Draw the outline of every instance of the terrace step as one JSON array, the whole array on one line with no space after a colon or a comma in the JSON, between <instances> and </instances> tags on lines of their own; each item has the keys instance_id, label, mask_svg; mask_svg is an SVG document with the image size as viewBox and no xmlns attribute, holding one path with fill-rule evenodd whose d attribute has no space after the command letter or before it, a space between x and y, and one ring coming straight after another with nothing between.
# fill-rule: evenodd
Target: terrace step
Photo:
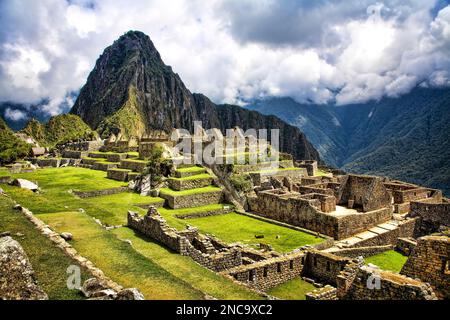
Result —
<instances>
[{"instance_id":1,"label":"terrace step","mask_svg":"<svg viewBox=\"0 0 450 320\"><path fill-rule=\"evenodd\" d=\"M115 168L116 169L108 169L107 172L107 178L118 181L122 181L124 182L128 181L128 175L133 172L131 170Z\"/></svg>"},{"instance_id":2,"label":"terrace step","mask_svg":"<svg viewBox=\"0 0 450 320\"><path fill-rule=\"evenodd\" d=\"M201 188L184 191L174 191L170 189L165 188L160 190L160 197L165 199L168 207L172 209L192 208L197 207L204 206L212 204L219 204L222 199L222 191L220 188L210 187Z\"/></svg>"},{"instance_id":3,"label":"terrace step","mask_svg":"<svg viewBox=\"0 0 450 320\"><path fill-rule=\"evenodd\" d=\"M152 206L156 208L160 208L164 205L165 201L163 198L157 197L152 197L152 202L145 204L146 203L135 204L134 206L144 209L148 209Z\"/></svg>"},{"instance_id":4,"label":"terrace step","mask_svg":"<svg viewBox=\"0 0 450 320\"><path fill-rule=\"evenodd\" d=\"M212 184L214 178L208 174L203 174L199 175L196 175L184 178L170 178L168 179L169 187L174 190L176 191L180 191L201 188L206 187Z\"/></svg>"},{"instance_id":5,"label":"terrace step","mask_svg":"<svg viewBox=\"0 0 450 320\"><path fill-rule=\"evenodd\" d=\"M119 162L122 160L127 159L127 154L125 153L112 153L96 152L92 152L88 154L90 158L107 158L105 159L109 162Z\"/></svg>"},{"instance_id":6,"label":"terrace step","mask_svg":"<svg viewBox=\"0 0 450 320\"><path fill-rule=\"evenodd\" d=\"M120 163L102 162L96 162L92 167L92 169L96 170L103 171L107 172L108 170L117 168L119 164Z\"/></svg>"},{"instance_id":7,"label":"terrace step","mask_svg":"<svg viewBox=\"0 0 450 320\"><path fill-rule=\"evenodd\" d=\"M94 166L93 165L96 163L102 161L106 161L106 158L96 158L84 157L81 162L82 164Z\"/></svg>"},{"instance_id":8,"label":"terrace step","mask_svg":"<svg viewBox=\"0 0 450 320\"><path fill-rule=\"evenodd\" d=\"M264 170L270 169L273 164L273 162L263 162L261 163L255 164L235 165L233 169L235 174L236 173L258 172ZM294 168L294 165L292 160L280 160L282 161L278 161L278 167L281 168Z\"/></svg>"},{"instance_id":9,"label":"terrace step","mask_svg":"<svg viewBox=\"0 0 450 320\"><path fill-rule=\"evenodd\" d=\"M125 160L121 160L120 163L120 168L123 169L127 169L136 172L140 172L142 173L145 169L147 165L147 162L143 160L127 159Z\"/></svg>"},{"instance_id":10,"label":"terrace step","mask_svg":"<svg viewBox=\"0 0 450 320\"><path fill-rule=\"evenodd\" d=\"M176 178L184 178L193 176L201 174L204 174L206 171L206 169L201 167L195 166L189 166L191 167L180 168L175 171L175 174Z\"/></svg>"},{"instance_id":11,"label":"terrace step","mask_svg":"<svg viewBox=\"0 0 450 320\"><path fill-rule=\"evenodd\" d=\"M228 204L220 204L216 206L207 206L192 208L188 210L182 211L184 210L175 210L176 213L173 215L177 218L182 219L192 219L205 217L219 215L227 214L233 211L234 207Z\"/></svg>"}]
</instances>

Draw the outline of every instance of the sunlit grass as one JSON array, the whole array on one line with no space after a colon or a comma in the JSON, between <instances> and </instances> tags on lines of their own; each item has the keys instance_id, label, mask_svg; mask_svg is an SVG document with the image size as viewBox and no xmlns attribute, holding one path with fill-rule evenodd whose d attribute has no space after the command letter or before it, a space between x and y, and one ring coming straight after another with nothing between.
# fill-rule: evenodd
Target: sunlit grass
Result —
<instances>
[{"instance_id":1,"label":"sunlit grass","mask_svg":"<svg viewBox=\"0 0 450 320\"><path fill-rule=\"evenodd\" d=\"M407 261L407 257L393 250L391 250L369 257L365 258L365 263L370 263L376 265L382 269L399 273L406 262Z\"/></svg>"}]
</instances>

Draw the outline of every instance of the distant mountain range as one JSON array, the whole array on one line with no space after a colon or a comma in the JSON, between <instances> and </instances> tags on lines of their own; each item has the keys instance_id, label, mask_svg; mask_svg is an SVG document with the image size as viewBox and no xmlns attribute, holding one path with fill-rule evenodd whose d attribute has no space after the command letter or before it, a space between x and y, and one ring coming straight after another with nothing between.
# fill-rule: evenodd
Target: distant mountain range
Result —
<instances>
[{"instance_id":1,"label":"distant mountain range","mask_svg":"<svg viewBox=\"0 0 450 320\"><path fill-rule=\"evenodd\" d=\"M120 133L129 136L139 136L153 129L159 129L169 131L175 128L184 128L193 131L194 121L202 121L204 129L217 128L224 130L238 126L245 130L249 128L260 129L280 129L280 147L282 151L293 154L296 159L319 159L319 154L297 127L290 125L274 116L267 116L255 111L250 111L237 106L213 104L205 95L191 93L170 66L165 65L149 37L142 32L130 31L117 40L102 53L70 112L79 116L92 128L105 138L112 133L116 134Z\"/></svg>"},{"instance_id":2,"label":"distant mountain range","mask_svg":"<svg viewBox=\"0 0 450 320\"><path fill-rule=\"evenodd\" d=\"M299 128L313 144L327 164L348 171L386 176L442 189L450 195L450 89L415 88L411 93L398 98L385 98L379 101L360 104L338 106L326 105L300 104L289 98L276 98L259 101L245 107L266 114L273 114Z\"/></svg>"}]
</instances>

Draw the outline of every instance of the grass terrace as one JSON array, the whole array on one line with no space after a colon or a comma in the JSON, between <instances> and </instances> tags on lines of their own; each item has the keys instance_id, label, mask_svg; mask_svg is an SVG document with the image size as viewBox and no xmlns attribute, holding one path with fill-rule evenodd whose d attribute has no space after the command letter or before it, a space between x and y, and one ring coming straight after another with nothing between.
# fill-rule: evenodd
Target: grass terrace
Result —
<instances>
[{"instance_id":1,"label":"grass terrace","mask_svg":"<svg viewBox=\"0 0 450 320\"><path fill-rule=\"evenodd\" d=\"M188 257L182 256L168 249L149 239L142 236L133 230L128 228L120 228L113 231L118 238L131 240L135 250L147 258L164 268L177 277L190 283L194 288L207 293L219 299L261 299L261 297L245 288L230 281L222 276L215 273L201 266Z\"/></svg>"},{"instance_id":2,"label":"grass terrace","mask_svg":"<svg viewBox=\"0 0 450 320\"><path fill-rule=\"evenodd\" d=\"M376 265L382 269L385 270L394 272L399 273L406 262L408 258L400 253L394 250L390 250L370 257L365 258L365 263L370 263Z\"/></svg>"},{"instance_id":3,"label":"grass terrace","mask_svg":"<svg viewBox=\"0 0 450 320\"><path fill-rule=\"evenodd\" d=\"M163 215L179 216L188 215L196 213L200 213L205 212L220 210L224 208L224 206L226 206L232 208L234 207L232 205L222 204L211 204L209 205L197 207L180 209L176 209L158 208L158 211Z\"/></svg>"},{"instance_id":4,"label":"grass terrace","mask_svg":"<svg viewBox=\"0 0 450 320\"><path fill-rule=\"evenodd\" d=\"M24 249L33 267L38 283L48 295L49 299L62 300L76 300L85 298L77 291L69 290L66 283L67 277L66 269L71 265L76 265L75 261L68 257L48 239L38 231L32 223L26 219L24 215L12 209L14 204L12 200L4 196L0 196L0 232L9 231L14 239L18 241ZM92 276L84 269L81 269L81 276L83 281Z\"/></svg>"},{"instance_id":5,"label":"grass terrace","mask_svg":"<svg viewBox=\"0 0 450 320\"><path fill-rule=\"evenodd\" d=\"M83 256L89 259L107 275L113 280L126 287L135 287L139 289L147 299L203 299L203 294L181 279L173 275L149 259L148 259L136 251L127 243L118 239L114 234L103 229L94 222L92 218L85 214L77 212L64 212L41 215L39 217L53 228L59 232L69 232L73 234L74 238L71 243L76 250Z\"/></svg>"},{"instance_id":6,"label":"grass terrace","mask_svg":"<svg viewBox=\"0 0 450 320\"><path fill-rule=\"evenodd\" d=\"M197 172L199 173L203 173L207 170L206 169L196 166L192 166L194 167L179 168L175 171L177 171L181 173L193 173Z\"/></svg>"},{"instance_id":7,"label":"grass terrace","mask_svg":"<svg viewBox=\"0 0 450 320\"><path fill-rule=\"evenodd\" d=\"M208 187L179 191L175 191L169 188L164 188L160 189L160 193L172 196L185 196L199 194L214 192L218 192L221 191L221 188L213 186L206 186Z\"/></svg>"},{"instance_id":8,"label":"grass terrace","mask_svg":"<svg viewBox=\"0 0 450 320\"><path fill-rule=\"evenodd\" d=\"M305 281L300 278L296 278L294 279L270 289L267 293L278 298L286 300L306 300L306 294L316 289L313 285Z\"/></svg>"},{"instance_id":9,"label":"grass terrace","mask_svg":"<svg viewBox=\"0 0 450 320\"><path fill-rule=\"evenodd\" d=\"M206 173L204 174L202 174L185 177L181 178L171 177L170 179L181 181L187 181L196 180L207 179L212 178L212 176Z\"/></svg>"},{"instance_id":10,"label":"grass terrace","mask_svg":"<svg viewBox=\"0 0 450 320\"><path fill-rule=\"evenodd\" d=\"M176 214L188 214L192 208L179 210L173 210L162 208L158 210L171 226L181 230L185 229L187 225L198 227L201 232L207 234L211 234L228 243L240 242L258 248L260 243L270 244L276 251L283 252L289 252L307 244L311 245L321 243L323 239L304 232L280 226L235 213L198 218L186 220L182 220L175 217ZM264 235L263 239L256 239L255 235Z\"/></svg>"}]
</instances>

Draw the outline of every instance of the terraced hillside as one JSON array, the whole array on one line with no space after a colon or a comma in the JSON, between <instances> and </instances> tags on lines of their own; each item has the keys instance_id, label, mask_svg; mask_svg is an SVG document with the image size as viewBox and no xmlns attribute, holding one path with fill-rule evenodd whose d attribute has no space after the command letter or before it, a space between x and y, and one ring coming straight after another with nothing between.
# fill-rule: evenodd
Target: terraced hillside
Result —
<instances>
[{"instance_id":1,"label":"terraced hillside","mask_svg":"<svg viewBox=\"0 0 450 320\"><path fill-rule=\"evenodd\" d=\"M202 233L211 234L228 243L240 242L256 248L262 243L268 244L280 252L288 252L303 245L316 243L323 240L312 235L235 213L232 205L223 202L222 189L213 185L214 177L203 168L194 166L178 169L168 182L170 187L160 190L159 197L142 196L124 190L127 182L108 179L106 171L75 167L38 169L34 172L11 175L5 168L0 168L0 176L10 175L14 178L22 178L37 182L42 190L36 193L2 183L1 188L20 204L29 209L57 232L69 232L73 234L72 246L83 256L90 260L115 282L127 287L135 287L142 291L147 299L202 299L207 295L222 299L257 299L262 297L224 277L202 267L189 258L180 255L126 227L126 216L128 209L144 215L149 205L154 205L171 226L183 230L187 225L198 227ZM90 158L105 162L109 159L103 154L91 154ZM117 193L102 195L102 190L117 190ZM94 195L86 198L76 197L80 193Z\"/></svg>"}]
</instances>

